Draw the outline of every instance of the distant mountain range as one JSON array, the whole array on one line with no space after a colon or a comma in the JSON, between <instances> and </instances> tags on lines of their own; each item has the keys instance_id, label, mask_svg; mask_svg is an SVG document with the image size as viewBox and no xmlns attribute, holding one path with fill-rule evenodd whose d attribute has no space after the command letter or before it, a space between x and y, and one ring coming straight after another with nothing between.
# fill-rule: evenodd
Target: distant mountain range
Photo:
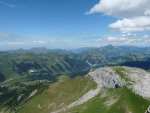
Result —
<instances>
[{"instance_id":1,"label":"distant mountain range","mask_svg":"<svg viewBox=\"0 0 150 113\"><path fill-rule=\"evenodd\" d=\"M51 50L44 48L35 48L28 50L21 50L12 51L0 52L0 81L2 81L15 77L25 77L32 80L39 79L39 80L43 79L50 80L54 80L56 76L61 75L66 75L73 76L78 74L79 75L86 73L91 69L98 67L109 66L118 65L122 65L134 67L139 67L145 69L150 69L150 48L129 47L127 46L113 46L109 45L104 47L98 48L83 48L67 51L69 50Z\"/></svg>"}]
</instances>

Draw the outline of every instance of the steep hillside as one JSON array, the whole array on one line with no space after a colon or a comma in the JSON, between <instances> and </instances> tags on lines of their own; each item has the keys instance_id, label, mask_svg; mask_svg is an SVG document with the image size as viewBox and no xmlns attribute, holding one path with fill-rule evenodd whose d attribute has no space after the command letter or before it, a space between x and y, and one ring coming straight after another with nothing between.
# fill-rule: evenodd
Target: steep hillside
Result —
<instances>
[{"instance_id":1,"label":"steep hillside","mask_svg":"<svg viewBox=\"0 0 150 113\"><path fill-rule=\"evenodd\" d=\"M125 67L107 67L103 68L100 68L93 71L89 73L84 77L79 77L73 78L71 79L66 76L60 76L58 82L54 83L53 83L46 89L40 93L38 93L27 101L26 103L16 106L16 113L72 113L144 113L147 109L150 104L150 90L149 86L150 80L150 73L143 70L142 69Z\"/></svg>"},{"instance_id":2,"label":"steep hillside","mask_svg":"<svg viewBox=\"0 0 150 113\"><path fill-rule=\"evenodd\" d=\"M69 52L65 53L57 52L52 52L40 53L38 54L33 52L33 53L28 51L22 52L18 51L16 52L8 52L0 53L0 81L3 81L8 79L25 77L30 80L49 80L54 81L58 75L62 75L65 74L71 76L78 74L82 74L88 72L90 68L88 64L85 62L81 60L76 58L75 55Z\"/></svg>"},{"instance_id":3,"label":"steep hillside","mask_svg":"<svg viewBox=\"0 0 150 113\"><path fill-rule=\"evenodd\" d=\"M145 113L145 112L150 104L150 90L149 86L150 80L150 73L147 72L143 70L135 68L123 67L115 67L109 68L111 67L107 67L105 68L101 68L89 73L88 76L92 77L92 78L97 84L97 88L95 89L99 89L99 92L96 91L96 93L93 98L92 94L91 96L92 98L85 102L71 108L68 113L117 113ZM80 101L82 100L77 100Z\"/></svg>"},{"instance_id":4,"label":"steep hillside","mask_svg":"<svg viewBox=\"0 0 150 113\"><path fill-rule=\"evenodd\" d=\"M16 112L17 108L21 105L25 104L28 101L34 96L41 93L42 92L48 87L50 83L48 82L50 81L31 81L33 82L28 81L10 80L12 81L7 81L1 84L0 85L0 112L5 113L12 113Z\"/></svg>"},{"instance_id":5,"label":"steep hillside","mask_svg":"<svg viewBox=\"0 0 150 113\"><path fill-rule=\"evenodd\" d=\"M135 67L139 67L145 69L149 69L150 67L150 65L148 65L150 53L150 49L148 48L131 47L125 46L116 46L108 45L110 46L106 46L98 48L84 48L79 50L81 51L77 54L80 54L81 59L83 59L89 63L92 67L99 67L106 66L119 65L123 65ZM132 63L132 64L130 63L131 61ZM142 65L139 64L143 63L142 64Z\"/></svg>"},{"instance_id":6,"label":"steep hillside","mask_svg":"<svg viewBox=\"0 0 150 113\"><path fill-rule=\"evenodd\" d=\"M55 111L62 108L63 107L65 107L70 103L76 100L81 96L85 94L85 93L91 89L96 87L96 84L88 78L86 77L79 77L72 79L69 78L65 76L62 77L61 76L58 82L53 84L49 86L49 88L45 90L45 91L38 95L34 97L29 101L19 108L17 113L48 113L52 111Z\"/></svg>"},{"instance_id":7,"label":"steep hillside","mask_svg":"<svg viewBox=\"0 0 150 113\"><path fill-rule=\"evenodd\" d=\"M148 107L150 103L150 101L144 99L140 96L134 94L131 90L124 88L121 88L117 89L111 89L103 92L98 95L90 100L88 102L74 108L73 108L66 113L145 113L145 112Z\"/></svg>"}]
</instances>

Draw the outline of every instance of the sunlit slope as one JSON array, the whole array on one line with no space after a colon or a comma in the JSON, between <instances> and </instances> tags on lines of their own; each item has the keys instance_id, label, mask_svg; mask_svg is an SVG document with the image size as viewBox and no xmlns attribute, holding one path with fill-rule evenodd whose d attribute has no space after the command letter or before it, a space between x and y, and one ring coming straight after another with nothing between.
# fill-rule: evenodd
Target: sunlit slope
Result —
<instances>
[{"instance_id":1,"label":"sunlit slope","mask_svg":"<svg viewBox=\"0 0 150 113\"><path fill-rule=\"evenodd\" d=\"M149 87L150 81L150 73L141 69L136 68L122 67L106 67L102 68L99 68L90 72L84 76L77 76L74 78L70 78L67 76L60 76L56 82L47 84L46 86L38 84L34 86L32 91L26 90L28 95L24 98L25 102L24 101L20 103L16 101L20 96L22 94L21 89L23 89L24 85L19 86L20 90L17 88L15 95L18 94L9 98L13 100L9 102L18 103L14 106L16 107L12 106L13 109L6 110L3 113L144 113L150 104L150 94L149 96L150 91ZM38 92L32 96L28 100L27 98L37 90ZM6 109L8 106L0 106L1 107ZM28 89L27 85L25 89ZM17 99L12 99L14 97ZM8 99L5 100L9 101ZM31 85L29 88L30 89Z\"/></svg>"},{"instance_id":2,"label":"sunlit slope","mask_svg":"<svg viewBox=\"0 0 150 113\"><path fill-rule=\"evenodd\" d=\"M71 109L68 113L145 113L145 111L150 104L150 101L146 100L140 96L136 95L131 91L125 88L121 88L119 89L111 89L105 92L105 94L101 94L88 101L88 102L75 108Z\"/></svg>"},{"instance_id":3,"label":"sunlit slope","mask_svg":"<svg viewBox=\"0 0 150 113\"><path fill-rule=\"evenodd\" d=\"M60 78L59 82L53 84L46 90L41 94L34 97L24 105L22 106L18 112L19 113L36 113L34 112L41 113L144 113L150 104L150 102L145 93L141 94L141 92L145 92L149 91L148 87L147 85L146 87L144 83L143 89L140 89L140 86L143 85L143 82L147 82L148 79L144 79L150 74L143 70L135 68L121 67L108 67L104 68L101 68L89 73L88 76L71 79L64 77L60 77ZM139 87L139 89L136 89L135 85ZM138 82L138 80L141 80L138 85L137 80ZM88 93L89 91L93 91L93 93ZM73 104L73 106L69 106ZM143 74L142 76L140 75ZM94 84L96 83L97 85Z\"/></svg>"},{"instance_id":4,"label":"sunlit slope","mask_svg":"<svg viewBox=\"0 0 150 113\"><path fill-rule=\"evenodd\" d=\"M24 105L18 111L18 113L49 113L51 112L59 109L66 106L72 102L76 100L81 96L91 89L95 88L96 86L96 85L93 81L86 77L79 77L72 79L67 78L65 77L61 77L61 81L60 79L59 82L57 82L49 86L49 88L42 93L34 97Z\"/></svg>"}]
</instances>

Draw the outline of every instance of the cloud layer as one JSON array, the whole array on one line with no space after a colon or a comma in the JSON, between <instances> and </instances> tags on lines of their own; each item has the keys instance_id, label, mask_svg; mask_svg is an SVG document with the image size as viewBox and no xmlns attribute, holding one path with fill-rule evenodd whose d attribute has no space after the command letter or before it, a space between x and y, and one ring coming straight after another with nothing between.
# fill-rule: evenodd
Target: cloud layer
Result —
<instances>
[{"instance_id":1,"label":"cloud layer","mask_svg":"<svg viewBox=\"0 0 150 113\"><path fill-rule=\"evenodd\" d=\"M95 6L93 6L89 12L90 14L95 13L103 13L107 15L109 15L121 17L131 17L140 16L144 16L146 12L149 12L150 8L150 0L100 0L99 4L98 2Z\"/></svg>"},{"instance_id":2,"label":"cloud layer","mask_svg":"<svg viewBox=\"0 0 150 113\"><path fill-rule=\"evenodd\" d=\"M123 32L132 32L141 31L150 30L150 0L100 0L99 3L98 3L92 7L88 13L90 14L97 13L103 13L103 14L115 17L119 17L120 19L108 26L111 28Z\"/></svg>"},{"instance_id":3,"label":"cloud layer","mask_svg":"<svg viewBox=\"0 0 150 113\"><path fill-rule=\"evenodd\" d=\"M119 20L109 25L110 28L123 32L131 32L142 31L146 31L150 30L150 17L146 16L142 16L142 17L129 18L125 18L121 20Z\"/></svg>"},{"instance_id":4,"label":"cloud layer","mask_svg":"<svg viewBox=\"0 0 150 113\"><path fill-rule=\"evenodd\" d=\"M113 45L117 46L124 45L139 46L149 46L150 40L150 36L146 35L142 37L133 36L129 35L125 36L118 36L114 37L116 36L113 37L111 36L103 38L100 38L98 41L99 44L108 45L110 44Z\"/></svg>"},{"instance_id":5,"label":"cloud layer","mask_svg":"<svg viewBox=\"0 0 150 113\"><path fill-rule=\"evenodd\" d=\"M34 47L44 47L54 49L58 48L65 49L77 48L84 47L98 47L102 46L109 45L109 44L117 46L124 45L141 46L150 46L149 44L150 42L150 35L138 36L134 33L124 33L120 36L103 36L105 37L98 36L94 36L89 38L89 36L85 37L87 36L82 37L79 39L73 38L73 39L69 37L70 38L66 38L60 37L61 38L51 37L47 37L41 36L43 37L31 36L21 36L16 34L8 33L4 33L0 32L0 51L2 50L6 50L11 49L9 50L21 48L28 49Z\"/></svg>"}]
</instances>

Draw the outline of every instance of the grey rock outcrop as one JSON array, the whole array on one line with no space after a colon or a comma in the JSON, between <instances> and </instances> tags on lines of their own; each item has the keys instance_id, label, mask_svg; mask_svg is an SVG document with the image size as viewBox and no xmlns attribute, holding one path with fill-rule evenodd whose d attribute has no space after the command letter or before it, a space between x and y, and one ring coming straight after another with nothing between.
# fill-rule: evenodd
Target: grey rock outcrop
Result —
<instances>
[{"instance_id":1,"label":"grey rock outcrop","mask_svg":"<svg viewBox=\"0 0 150 113\"><path fill-rule=\"evenodd\" d=\"M89 76L97 83L98 87L111 88L117 88L122 87L126 84L125 83L118 74L117 74L113 71L111 67L107 67L105 68L101 68L97 69L94 71L89 73Z\"/></svg>"}]
</instances>

